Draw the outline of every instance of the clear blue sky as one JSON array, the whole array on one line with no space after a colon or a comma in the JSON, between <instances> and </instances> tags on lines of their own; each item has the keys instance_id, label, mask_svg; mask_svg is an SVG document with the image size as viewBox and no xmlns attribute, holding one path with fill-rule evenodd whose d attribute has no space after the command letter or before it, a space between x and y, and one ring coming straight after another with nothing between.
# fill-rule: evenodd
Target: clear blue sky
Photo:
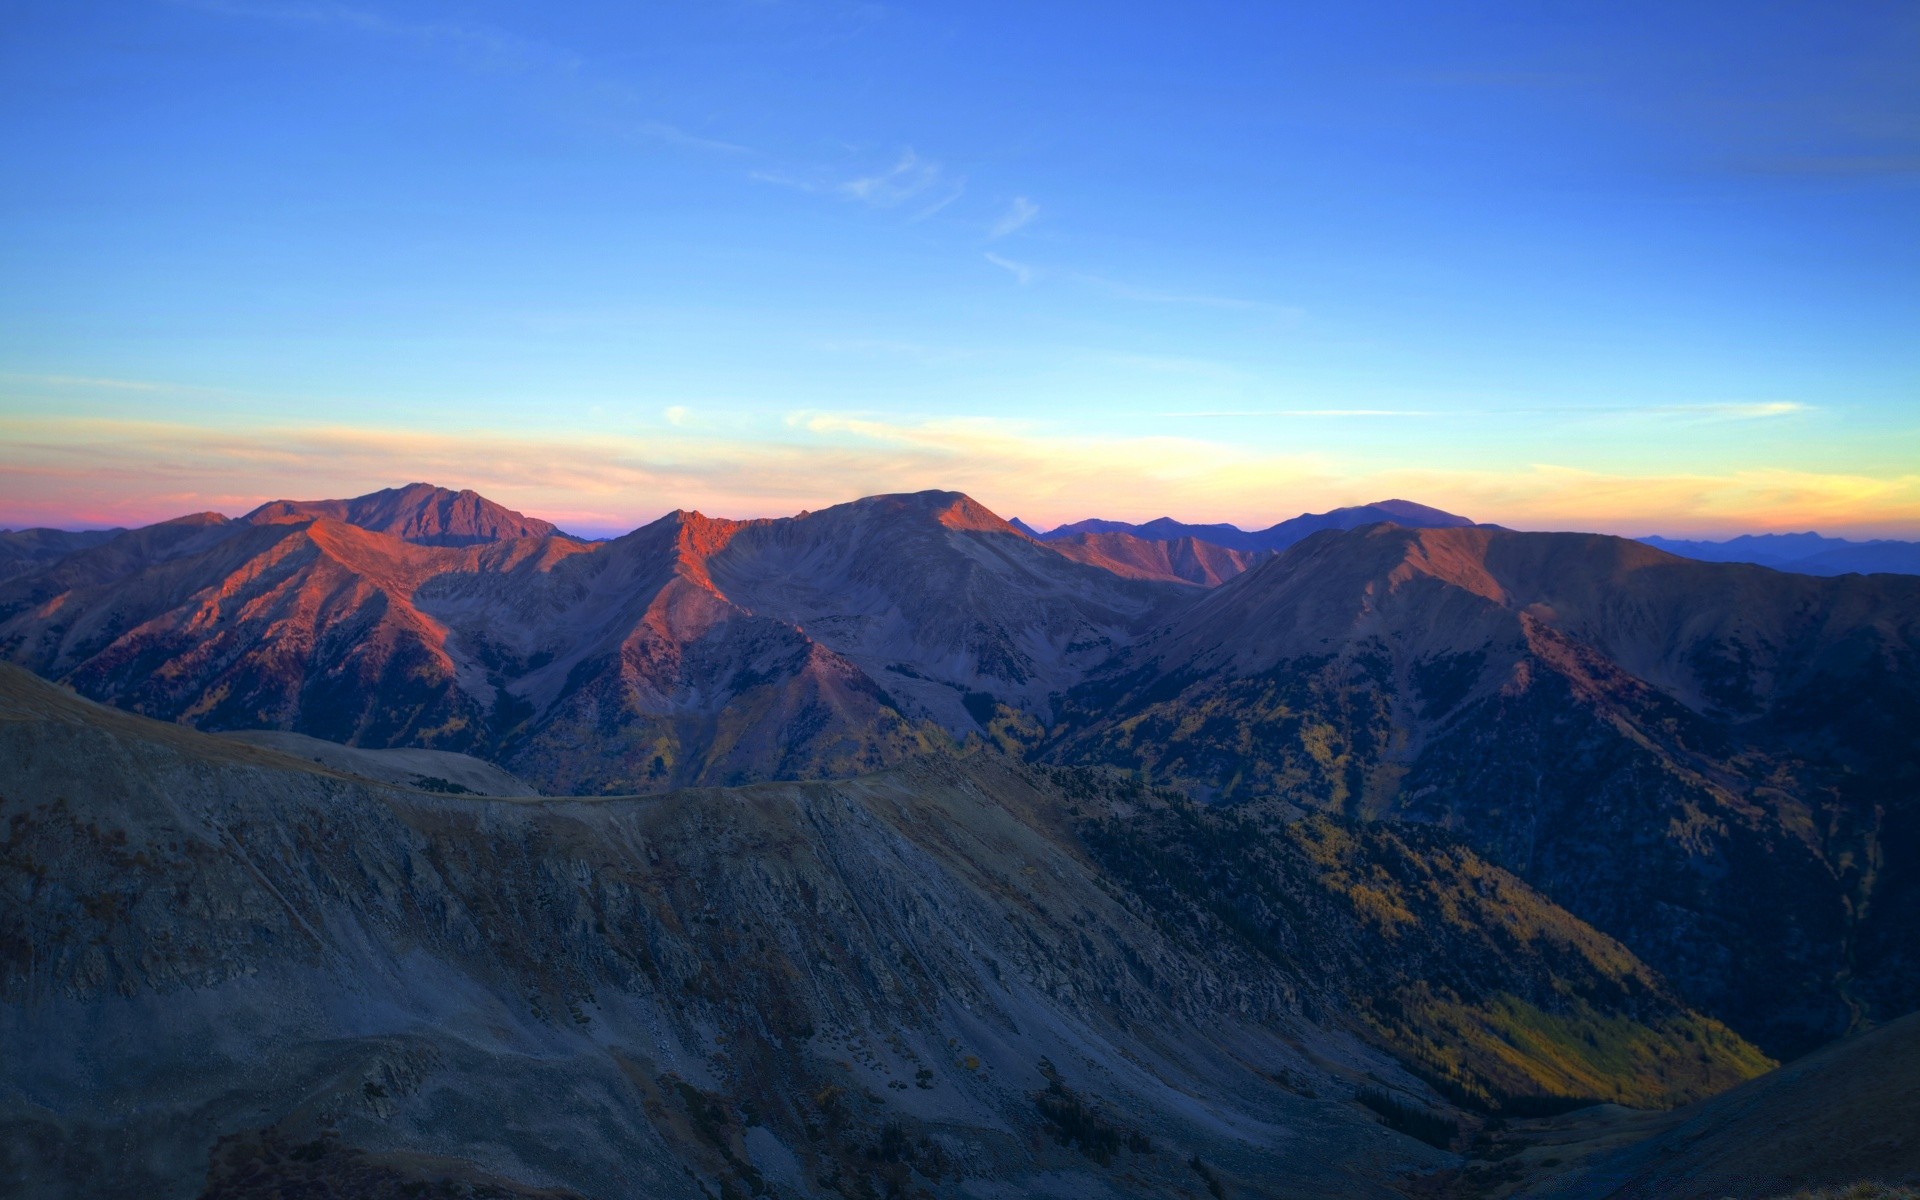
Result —
<instances>
[{"instance_id":1,"label":"clear blue sky","mask_svg":"<svg viewBox=\"0 0 1920 1200\"><path fill-rule=\"evenodd\" d=\"M0 524L128 521L288 494L338 494L427 477L588 528L615 530L681 505L738 516L790 512L876 490L951 485L1039 523L1096 514L1267 523L1300 511L1400 494L1513 525L1679 533L1787 527L1920 536L1920 4L1086 5L742 3L427 4L188 0L9 5L0 71Z\"/></svg>"}]
</instances>

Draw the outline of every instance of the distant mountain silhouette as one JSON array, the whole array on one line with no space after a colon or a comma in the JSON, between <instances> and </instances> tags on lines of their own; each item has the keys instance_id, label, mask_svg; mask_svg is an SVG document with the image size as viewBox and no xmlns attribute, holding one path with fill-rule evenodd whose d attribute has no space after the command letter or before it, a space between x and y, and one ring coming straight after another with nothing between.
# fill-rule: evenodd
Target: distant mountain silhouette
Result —
<instances>
[{"instance_id":1,"label":"distant mountain silhouette","mask_svg":"<svg viewBox=\"0 0 1920 1200\"><path fill-rule=\"evenodd\" d=\"M1390 522L1411 527L1457 527L1475 524L1470 519L1405 500L1386 500L1366 505L1335 509L1321 514L1302 514L1261 530L1247 531L1230 524L1189 525L1166 516L1140 524L1088 518L1038 534L1022 524L1021 530L1049 542L1086 534L1125 534L1148 540L1175 541L1186 538L1244 552L1280 551L1324 529L1348 529L1380 522Z\"/></svg>"},{"instance_id":2,"label":"distant mountain silhouette","mask_svg":"<svg viewBox=\"0 0 1920 1200\"><path fill-rule=\"evenodd\" d=\"M111 539L126 531L119 529L72 531L48 528L30 528L18 530L0 530L0 580L43 566L76 551Z\"/></svg>"},{"instance_id":3,"label":"distant mountain silhouette","mask_svg":"<svg viewBox=\"0 0 1920 1200\"><path fill-rule=\"evenodd\" d=\"M1638 539L1674 554L1703 561L1749 563L1797 573L1827 576L1854 573L1920 574L1920 542L1890 540L1854 541L1811 533L1745 535L1721 541L1688 540L1649 536Z\"/></svg>"}]
</instances>

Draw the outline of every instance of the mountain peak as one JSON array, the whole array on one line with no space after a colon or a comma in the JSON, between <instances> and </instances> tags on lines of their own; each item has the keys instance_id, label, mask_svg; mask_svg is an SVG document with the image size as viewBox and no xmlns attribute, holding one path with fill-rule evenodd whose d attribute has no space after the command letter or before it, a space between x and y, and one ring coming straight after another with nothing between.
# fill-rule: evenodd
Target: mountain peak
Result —
<instances>
[{"instance_id":1,"label":"mountain peak","mask_svg":"<svg viewBox=\"0 0 1920 1200\"><path fill-rule=\"evenodd\" d=\"M935 513L942 527L957 530L992 532L1018 532L1001 517L963 493L940 493L946 497L952 497Z\"/></svg>"},{"instance_id":2,"label":"mountain peak","mask_svg":"<svg viewBox=\"0 0 1920 1200\"><path fill-rule=\"evenodd\" d=\"M950 530L1022 534L1020 530L965 493L950 490L930 489L917 492L873 495L809 515L817 516L836 511L863 511L929 518L940 526Z\"/></svg>"},{"instance_id":3,"label":"mountain peak","mask_svg":"<svg viewBox=\"0 0 1920 1200\"><path fill-rule=\"evenodd\" d=\"M259 507L242 519L256 525L325 518L422 545L462 546L524 538L551 537L559 532L552 523L528 517L494 502L469 489L456 491L422 481L346 499L307 501L276 500Z\"/></svg>"},{"instance_id":4,"label":"mountain peak","mask_svg":"<svg viewBox=\"0 0 1920 1200\"><path fill-rule=\"evenodd\" d=\"M1388 515L1401 523L1430 528L1461 527L1475 524L1471 519L1418 503L1401 499L1386 499L1359 507L1364 510L1374 510ZM1338 513L1355 510L1333 510Z\"/></svg>"}]
</instances>

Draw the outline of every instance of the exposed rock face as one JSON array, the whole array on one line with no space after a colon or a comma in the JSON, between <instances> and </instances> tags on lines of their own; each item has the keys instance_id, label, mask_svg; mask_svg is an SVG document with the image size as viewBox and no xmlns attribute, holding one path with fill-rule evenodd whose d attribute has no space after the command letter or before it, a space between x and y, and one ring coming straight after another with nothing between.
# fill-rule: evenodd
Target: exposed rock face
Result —
<instances>
[{"instance_id":1,"label":"exposed rock face","mask_svg":"<svg viewBox=\"0 0 1920 1200\"><path fill-rule=\"evenodd\" d=\"M1920 911L1912 864L1919 860L1920 580L1891 576L1826 580L1686 561L1620 538L1378 527L1321 535L1204 596L1102 678L1075 692L1050 753L1059 760L1120 764L1211 797L1281 797L1309 807L1444 825L1647 958L1693 999L1778 1051L1800 1051L1840 1032L1858 1010L1891 1016L1920 1004Z\"/></svg>"},{"instance_id":2,"label":"exposed rock face","mask_svg":"<svg viewBox=\"0 0 1920 1200\"><path fill-rule=\"evenodd\" d=\"M1350 1099L1365 1086L1445 1109L1389 1052L1456 1087L1579 1095L1584 1030L1641 1068L1614 1078L1656 1100L1715 1091L1763 1065L1737 1037L1683 1009L1631 955L1468 853L1317 820L1285 833L1227 881L1186 870L1247 830L1182 801L1088 773L1034 771L994 758L923 763L872 778L606 800L492 800L383 787L296 758L96 706L7 667L0 671L0 1053L0 1141L11 1187L33 1195L247 1196L297 1184L427 1190L450 1178L503 1193L620 1196L983 1194L1197 1195L1206 1184L1276 1196L1392 1196L1391 1176L1448 1162L1443 1153L1386 1130ZM1439 1021L1507 1032L1440 1064L1419 1046Z\"/></svg>"},{"instance_id":3,"label":"exposed rock face","mask_svg":"<svg viewBox=\"0 0 1920 1200\"><path fill-rule=\"evenodd\" d=\"M552 523L524 516L468 490L453 491L421 482L345 500L297 501L282 500L265 503L242 519L255 524L326 519L393 536L411 543L434 546L465 546L525 538L547 538L560 533Z\"/></svg>"}]
</instances>

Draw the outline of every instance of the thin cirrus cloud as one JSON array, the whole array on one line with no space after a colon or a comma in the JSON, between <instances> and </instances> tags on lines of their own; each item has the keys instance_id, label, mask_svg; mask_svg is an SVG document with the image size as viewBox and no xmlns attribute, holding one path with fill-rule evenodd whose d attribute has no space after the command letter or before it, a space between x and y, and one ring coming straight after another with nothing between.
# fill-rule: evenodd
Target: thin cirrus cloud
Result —
<instances>
[{"instance_id":1,"label":"thin cirrus cloud","mask_svg":"<svg viewBox=\"0 0 1920 1200\"><path fill-rule=\"evenodd\" d=\"M1040 214L1040 207L1025 196L1015 196L1005 211L988 230L988 240L998 240L1008 236L1030 224Z\"/></svg>"},{"instance_id":2,"label":"thin cirrus cloud","mask_svg":"<svg viewBox=\"0 0 1920 1200\"><path fill-rule=\"evenodd\" d=\"M839 183L835 190L843 195L877 207L890 208L924 195L943 184L944 174L940 164L923 159L909 147L888 168Z\"/></svg>"},{"instance_id":3,"label":"thin cirrus cloud","mask_svg":"<svg viewBox=\"0 0 1920 1200\"><path fill-rule=\"evenodd\" d=\"M1798 402L1772 401L1745 403L1526 406L1503 408L1450 408L1446 410L1386 408L1261 408L1164 411L1155 415L1164 419L1187 419L1434 417L1462 418L1528 415L1545 415L1606 420L1630 419L1675 420L1687 423L1761 420L1816 412L1815 407Z\"/></svg>"},{"instance_id":4,"label":"thin cirrus cloud","mask_svg":"<svg viewBox=\"0 0 1920 1200\"><path fill-rule=\"evenodd\" d=\"M1020 285L1024 286L1032 283L1039 273L1036 268L1029 265L992 252L986 252L984 256L985 260L995 266L1010 273Z\"/></svg>"},{"instance_id":5,"label":"thin cirrus cloud","mask_svg":"<svg viewBox=\"0 0 1920 1200\"><path fill-rule=\"evenodd\" d=\"M846 179L825 168L813 168L802 171L762 167L748 172L748 179L817 195L832 195L878 209L912 208L911 221L925 220L965 195L966 179L948 172L938 161L926 159L910 148L903 149L889 164Z\"/></svg>"},{"instance_id":6,"label":"thin cirrus cloud","mask_svg":"<svg viewBox=\"0 0 1920 1200\"><path fill-rule=\"evenodd\" d=\"M1010 274L1023 286L1044 278L1062 281L1093 289L1113 298L1144 304L1200 307L1245 313L1256 318L1276 318L1287 324L1306 317L1306 310L1300 307L1205 293L1166 290L1123 283L1104 276L1077 271L1045 268L988 250L983 256L986 261Z\"/></svg>"},{"instance_id":7,"label":"thin cirrus cloud","mask_svg":"<svg viewBox=\"0 0 1920 1200\"><path fill-rule=\"evenodd\" d=\"M1341 418L1432 417L1457 414L1445 414L1431 410L1365 408L1288 408L1280 409L1202 410L1161 412L1155 416L1172 419L1277 418Z\"/></svg>"},{"instance_id":8,"label":"thin cirrus cloud","mask_svg":"<svg viewBox=\"0 0 1920 1200\"><path fill-rule=\"evenodd\" d=\"M1754 469L1632 474L1541 462L1503 469L1440 465L1421 469L1371 467L1326 453L1282 452L1204 437L1089 434L1037 422L987 418L902 419L861 413L805 411L746 436L710 436L670 418L612 436L454 433L314 425L219 429L176 422L54 417L0 419L0 526L141 524L193 511L243 512L268 499L350 495L417 479L479 490L502 502L588 534L618 533L682 506L735 517L782 515L877 493L943 487L966 491L1001 513L1052 524L1093 515L1136 520L1171 514L1187 520L1269 524L1279 516L1398 495L1511 526L1710 536L1814 525L1869 537L1920 534L1920 473L1883 474Z\"/></svg>"}]
</instances>

